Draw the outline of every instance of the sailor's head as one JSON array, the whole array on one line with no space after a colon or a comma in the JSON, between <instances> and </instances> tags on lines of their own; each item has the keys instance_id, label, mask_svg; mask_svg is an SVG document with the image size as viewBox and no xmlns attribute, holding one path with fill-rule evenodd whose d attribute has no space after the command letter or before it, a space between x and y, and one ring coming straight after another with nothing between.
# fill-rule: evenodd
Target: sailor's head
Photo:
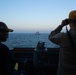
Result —
<instances>
[{"instance_id":1,"label":"sailor's head","mask_svg":"<svg viewBox=\"0 0 76 75\"><path fill-rule=\"evenodd\" d=\"M74 10L70 12L69 15L69 19L71 19L75 20L76 18L76 10Z\"/></svg>"},{"instance_id":2,"label":"sailor's head","mask_svg":"<svg viewBox=\"0 0 76 75\"><path fill-rule=\"evenodd\" d=\"M76 23L76 10L74 10L70 12L68 16L69 18L69 22L71 22Z\"/></svg>"},{"instance_id":3,"label":"sailor's head","mask_svg":"<svg viewBox=\"0 0 76 75\"><path fill-rule=\"evenodd\" d=\"M4 22L0 22L0 41L2 42L6 41L7 37L8 39L8 34L9 32L13 32L13 30L8 28L6 24Z\"/></svg>"}]
</instances>

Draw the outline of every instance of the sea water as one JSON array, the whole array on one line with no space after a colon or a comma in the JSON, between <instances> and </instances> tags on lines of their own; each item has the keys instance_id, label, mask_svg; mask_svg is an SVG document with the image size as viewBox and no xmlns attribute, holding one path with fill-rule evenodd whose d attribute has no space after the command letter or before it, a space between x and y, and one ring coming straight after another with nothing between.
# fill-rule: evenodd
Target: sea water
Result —
<instances>
[{"instance_id":1,"label":"sea water","mask_svg":"<svg viewBox=\"0 0 76 75\"><path fill-rule=\"evenodd\" d=\"M11 33L10 32L9 37L6 42L2 42L10 48L10 49L15 48L35 48L37 45L38 41L46 42L45 43L45 47L50 48L55 48L59 47L59 46L49 41L48 36L50 35L47 33L43 33L38 35L33 33Z\"/></svg>"}]
</instances>

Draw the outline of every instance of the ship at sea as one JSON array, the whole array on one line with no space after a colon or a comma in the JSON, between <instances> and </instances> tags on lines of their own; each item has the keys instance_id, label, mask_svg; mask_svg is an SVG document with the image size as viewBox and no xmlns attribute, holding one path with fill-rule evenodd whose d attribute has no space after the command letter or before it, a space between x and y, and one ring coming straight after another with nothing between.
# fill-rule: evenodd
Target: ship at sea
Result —
<instances>
[{"instance_id":1,"label":"ship at sea","mask_svg":"<svg viewBox=\"0 0 76 75\"><path fill-rule=\"evenodd\" d=\"M36 35L40 35L40 32L38 31L34 34Z\"/></svg>"}]
</instances>

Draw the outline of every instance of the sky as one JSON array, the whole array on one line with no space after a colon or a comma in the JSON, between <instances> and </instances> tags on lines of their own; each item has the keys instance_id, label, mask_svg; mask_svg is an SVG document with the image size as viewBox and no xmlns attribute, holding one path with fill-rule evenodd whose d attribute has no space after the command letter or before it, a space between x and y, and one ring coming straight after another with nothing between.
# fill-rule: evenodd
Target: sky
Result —
<instances>
[{"instance_id":1,"label":"sky","mask_svg":"<svg viewBox=\"0 0 76 75\"><path fill-rule=\"evenodd\" d=\"M62 20L69 17L68 16L68 15L70 11L75 10L76 10L76 0L0 0L0 21L1 21L7 24L8 27L13 29L14 31L14 33L34 33L38 31L41 33L49 33L53 30L59 25L60 25ZM62 29L65 31L65 28Z\"/></svg>"}]
</instances>

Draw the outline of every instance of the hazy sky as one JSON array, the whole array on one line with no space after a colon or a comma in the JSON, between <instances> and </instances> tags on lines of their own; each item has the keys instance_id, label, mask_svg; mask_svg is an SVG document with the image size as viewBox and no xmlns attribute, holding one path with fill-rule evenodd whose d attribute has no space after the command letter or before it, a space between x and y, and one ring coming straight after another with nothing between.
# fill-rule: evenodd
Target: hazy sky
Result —
<instances>
[{"instance_id":1,"label":"hazy sky","mask_svg":"<svg viewBox=\"0 0 76 75\"><path fill-rule=\"evenodd\" d=\"M0 0L0 21L1 21L5 22L8 26L8 27L13 29L15 33L16 32L23 32L27 33L39 31L44 33L48 33L59 25L60 25L62 20L69 17L68 16L68 15L71 10L75 10L76 8L76 0Z\"/></svg>"}]
</instances>

